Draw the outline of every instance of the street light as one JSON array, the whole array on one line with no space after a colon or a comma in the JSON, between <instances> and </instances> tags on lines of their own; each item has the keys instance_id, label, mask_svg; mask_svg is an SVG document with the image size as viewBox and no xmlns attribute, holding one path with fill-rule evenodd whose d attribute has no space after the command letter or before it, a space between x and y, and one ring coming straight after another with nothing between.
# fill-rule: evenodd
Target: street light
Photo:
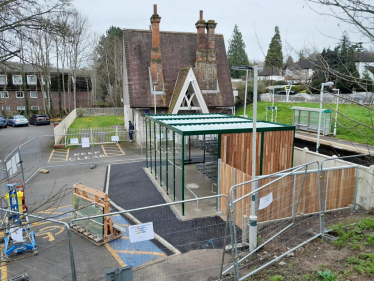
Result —
<instances>
[{"instance_id":1,"label":"street light","mask_svg":"<svg viewBox=\"0 0 374 281\"><path fill-rule=\"evenodd\" d=\"M318 124L317 139L316 151L317 153L319 152L320 140L320 129L321 125L322 109L323 98L324 88L325 86L329 87L334 85L334 82L330 82L332 81L324 83L321 84L320 99L320 103L319 120Z\"/></svg>"},{"instance_id":2,"label":"street light","mask_svg":"<svg viewBox=\"0 0 374 281\"><path fill-rule=\"evenodd\" d=\"M337 124L338 111L339 99L340 89L333 88L335 89L331 89L335 92L337 92L337 99L336 104L335 119L334 130L333 135L336 136Z\"/></svg>"},{"instance_id":3,"label":"street light","mask_svg":"<svg viewBox=\"0 0 374 281\"><path fill-rule=\"evenodd\" d=\"M246 109L247 93L248 76L248 71L254 68L250 66L245 66L245 65L243 66L232 66L231 68L234 70L246 70L246 78L245 89L245 93L244 98L245 96L244 105L244 112L243 117L247 117L246 113Z\"/></svg>"},{"instance_id":4,"label":"street light","mask_svg":"<svg viewBox=\"0 0 374 281\"><path fill-rule=\"evenodd\" d=\"M253 115L252 122L253 126L252 135L252 179L256 179L256 153L257 153L256 149L257 121L257 97L258 75L258 65L254 65L253 67L249 66L233 66L232 69L237 70L247 70L245 93L245 97L244 112L246 113L246 102L247 92L248 74L248 70L254 69L253 100ZM256 196L252 196L251 208L250 223L249 236L250 238L249 243L249 247L252 252L257 246L257 227L256 204ZM254 180L252 183L252 192L256 190L256 183ZM246 117L246 114L243 116Z\"/></svg>"}]
</instances>

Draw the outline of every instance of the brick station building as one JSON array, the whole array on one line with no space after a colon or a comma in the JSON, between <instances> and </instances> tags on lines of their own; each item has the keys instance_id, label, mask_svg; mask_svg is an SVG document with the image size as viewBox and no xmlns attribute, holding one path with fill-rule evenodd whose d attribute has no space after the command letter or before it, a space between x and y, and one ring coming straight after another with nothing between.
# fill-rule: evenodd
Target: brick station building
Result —
<instances>
[{"instance_id":1,"label":"brick station building","mask_svg":"<svg viewBox=\"0 0 374 281\"><path fill-rule=\"evenodd\" d=\"M52 106L55 111L59 111L58 76L57 69L51 69L51 75L45 80L43 76L33 65L23 65L19 63L9 62L5 65L0 65L0 114L7 116L22 113L26 111L26 98L28 101L30 113L44 113L44 104L48 104L47 100L46 87L45 82L50 83L50 94L52 98ZM91 86L91 81L89 77L78 76L76 80L76 107L91 107L92 103ZM62 86L62 74L60 71L60 85L62 109L67 111L74 110L74 98L72 81L70 81L67 72L64 73L65 95ZM42 82L45 90L42 93ZM70 94L67 92L70 86Z\"/></svg>"},{"instance_id":2,"label":"brick station building","mask_svg":"<svg viewBox=\"0 0 374 281\"><path fill-rule=\"evenodd\" d=\"M198 33L160 31L161 18L156 11L158 6L154 5L154 12L150 19L151 25L151 30L123 29L124 56L124 106L126 125L128 120L133 121L137 130L144 131L144 114L153 114L156 105L156 114L216 113L221 112L232 113L234 105L234 99L227 56L226 55L225 44L223 35L214 33L218 24L213 20L204 21L202 11L200 11L200 17L195 25Z\"/></svg>"}]
</instances>

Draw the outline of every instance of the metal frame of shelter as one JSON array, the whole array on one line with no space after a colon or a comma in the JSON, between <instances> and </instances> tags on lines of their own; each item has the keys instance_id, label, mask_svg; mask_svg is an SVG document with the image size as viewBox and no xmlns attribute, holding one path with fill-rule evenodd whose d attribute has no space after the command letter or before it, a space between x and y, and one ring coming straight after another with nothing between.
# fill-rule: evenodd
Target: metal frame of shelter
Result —
<instances>
[{"instance_id":1,"label":"metal frame of shelter","mask_svg":"<svg viewBox=\"0 0 374 281\"><path fill-rule=\"evenodd\" d=\"M145 125L146 127L146 165L159 183L163 185L162 176L168 177L164 182L166 191L168 195L173 195L176 202L176 190L177 186L181 188L179 200L185 200L185 161L186 145L189 136L204 136L204 141L206 135L217 135L217 139L216 154L219 160L221 157L221 134L250 133L253 129L253 123L252 119L236 116L211 113L213 114L186 114L146 115ZM257 132L294 130L295 126L262 121L257 121ZM176 168L181 170L181 178L176 177ZM169 166L172 165L172 180L169 176ZM184 204L182 204L182 215L185 214ZM219 186L216 193L219 194ZM171 182L172 186L169 186Z\"/></svg>"},{"instance_id":2,"label":"metal frame of shelter","mask_svg":"<svg viewBox=\"0 0 374 281\"><path fill-rule=\"evenodd\" d=\"M324 135L330 135L331 133L332 110L328 109L324 109L320 110L319 108L299 107L295 106L290 108L293 112L293 125L299 130L309 131L313 132L318 133L318 129L319 115L320 111L322 114L321 127L320 132Z\"/></svg>"},{"instance_id":3,"label":"metal frame of shelter","mask_svg":"<svg viewBox=\"0 0 374 281\"><path fill-rule=\"evenodd\" d=\"M275 121L276 123L277 119L277 107L274 106L275 98L275 89L279 89L284 88L286 92L286 102L290 101L289 100L289 94L291 90L293 85L276 85L272 86L269 86L265 88L270 90L271 99L272 101L272 105L270 109L269 106L266 109L266 120L267 122L268 110L271 110L271 122ZM275 120L274 119L274 110L276 111Z\"/></svg>"}]
</instances>

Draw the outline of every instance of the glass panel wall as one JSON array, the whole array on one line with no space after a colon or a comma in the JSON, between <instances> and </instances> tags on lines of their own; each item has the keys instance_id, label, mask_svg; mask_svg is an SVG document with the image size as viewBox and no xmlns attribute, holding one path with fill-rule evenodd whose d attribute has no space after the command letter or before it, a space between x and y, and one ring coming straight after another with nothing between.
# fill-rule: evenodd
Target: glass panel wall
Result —
<instances>
[{"instance_id":1,"label":"glass panel wall","mask_svg":"<svg viewBox=\"0 0 374 281\"><path fill-rule=\"evenodd\" d=\"M161 150L160 148L161 156L161 173L162 185L166 191L168 186L167 169L168 165L167 164L167 130L166 128L161 126L161 137L162 135L161 142Z\"/></svg>"},{"instance_id":2,"label":"glass panel wall","mask_svg":"<svg viewBox=\"0 0 374 281\"><path fill-rule=\"evenodd\" d=\"M177 201L182 200L182 175L183 163L182 159L183 155L183 151L182 142L183 142L182 137L180 134L175 134L175 200Z\"/></svg>"}]
</instances>

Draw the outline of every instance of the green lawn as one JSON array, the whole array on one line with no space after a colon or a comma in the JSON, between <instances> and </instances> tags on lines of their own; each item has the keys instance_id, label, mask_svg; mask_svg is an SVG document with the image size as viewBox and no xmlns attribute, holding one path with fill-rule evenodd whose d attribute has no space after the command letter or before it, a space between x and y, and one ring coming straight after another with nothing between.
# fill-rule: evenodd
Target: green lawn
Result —
<instances>
[{"instance_id":1,"label":"green lawn","mask_svg":"<svg viewBox=\"0 0 374 281\"><path fill-rule=\"evenodd\" d=\"M374 145L374 111L369 111L368 109L355 105L341 104L339 108L337 134L337 138L345 139L351 141ZM292 124L293 112L290 108L294 106L310 107L317 108L319 107L319 103L284 103L276 102L275 104L278 108L278 112L277 123ZM266 120L266 106L271 106L271 102L258 102L258 120ZM252 119L253 111L253 107L252 104L247 105L247 116ZM243 107L237 109L236 114L239 115L243 115ZM371 127L370 129L357 123L359 122ZM334 118L332 121L332 126L334 126L335 120ZM335 110L335 105L332 104L332 109ZM327 109L329 107L325 106L323 107ZM349 118L355 120L353 121L349 120ZM335 116L335 111L332 115Z\"/></svg>"},{"instance_id":2,"label":"green lawn","mask_svg":"<svg viewBox=\"0 0 374 281\"><path fill-rule=\"evenodd\" d=\"M114 125L124 125L124 120L123 116L93 116L89 117L79 117L73 122L69 128L70 129L89 128L106 127L110 127Z\"/></svg>"}]
</instances>

